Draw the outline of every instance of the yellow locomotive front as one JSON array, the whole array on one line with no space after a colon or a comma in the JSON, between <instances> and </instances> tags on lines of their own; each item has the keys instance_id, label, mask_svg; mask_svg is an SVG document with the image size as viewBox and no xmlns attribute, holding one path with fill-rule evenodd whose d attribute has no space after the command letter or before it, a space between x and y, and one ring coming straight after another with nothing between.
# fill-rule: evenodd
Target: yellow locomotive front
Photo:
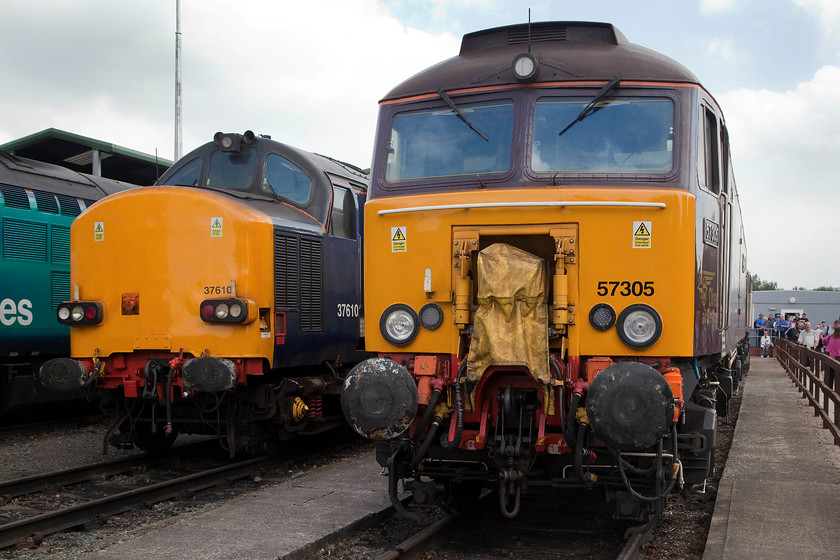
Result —
<instances>
[{"instance_id":1,"label":"yellow locomotive front","mask_svg":"<svg viewBox=\"0 0 840 560\"><path fill-rule=\"evenodd\" d=\"M517 515L523 487L604 486L617 518L643 520L660 510L666 494L681 483L701 483L712 470L717 366L730 352L704 334L708 322L719 336L721 275L710 276L697 223L721 222L714 201L697 184L695 153L700 87L685 69L657 54L629 49L616 30L602 24L542 24L545 43L534 43L532 54L509 42L512 36L524 37L524 25L466 35L461 54L400 85L382 102L371 189L365 209L365 306L369 322L365 345L379 356L358 365L345 382L342 399L346 417L358 432L376 441L379 463L389 469L391 496L398 510L397 481L403 479L419 507L476 495L482 486L497 487L503 514ZM612 34L613 43L592 40L593 33ZM573 68L581 75L573 81L562 73ZM565 39L550 35L562 26ZM601 79L620 69L620 78ZM645 66L645 81L636 75Z\"/></svg>"},{"instance_id":2,"label":"yellow locomotive front","mask_svg":"<svg viewBox=\"0 0 840 560\"><path fill-rule=\"evenodd\" d=\"M314 434L343 424L339 400L341 369L357 360L360 335L360 265L357 212L365 193L366 174L347 165L247 132L243 135L218 133L213 141L191 151L161 178L162 185L109 196L84 212L73 224L71 239L71 298L56 309L59 321L71 326L71 358L51 359L39 371L43 385L58 390L88 387L99 397L104 413L114 418L112 445L158 451L170 446L179 433L213 434L233 455L237 449L264 449L297 434Z\"/></svg>"},{"instance_id":3,"label":"yellow locomotive front","mask_svg":"<svg viewBox=\"0 0 840 560\"><path fill-rule=\"evenodd\" d=\"M273 277L250 272L249 264L273 261L273 225L267 215L208 191L175 187L153 187L110 197L78 218L72 233L71 285L79 292L75 299L101 299L108 316L98 328L76 329L71 339L71 354L80 357L116 357L108 362L108 373L101 381L100 388L121 387L128 398L136 398L149 383L137 361L145 368L148 358L159 354L168 361L177 355L191 359L206 356L232 357L245 361L257 360L250 369L261 373L263 360L269 360L273 353L269 311L273 305ZM245 382L245 369L223 367L228 370L221 391ZM196 384L209 383L210 379L194 379ZM192 390L187 373L185 389ZM161 387L154 382L150 385L160 392ZM217 306L226 304L227 314Z\"/></svg>"}]
</instances>

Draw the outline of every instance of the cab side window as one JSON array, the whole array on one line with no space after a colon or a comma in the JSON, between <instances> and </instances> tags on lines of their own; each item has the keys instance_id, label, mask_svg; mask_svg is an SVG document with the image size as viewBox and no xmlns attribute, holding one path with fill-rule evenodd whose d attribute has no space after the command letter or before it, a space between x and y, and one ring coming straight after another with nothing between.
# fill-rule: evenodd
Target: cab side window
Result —
<instances>
[{"instance_id":1,"label":"cab side window","mask_svg":"<svg viewBox=\"0 0 840 560\"><path fill-rule=\"evenodd\" d=\"M263 189L267 192L273 192L282 197L298 204L304 204L309 200L311 189L311 180L302 170L289 160L277 154L269 154L266 160L266 169Z\"/></svg>"},{"instance_id":2,"label":"cab side window","mask_svg":"<svg viewBox=\"0 0 840 560\"><path fill-rule=\"evenodd\" d=\"M355 216L355 208L352 193L349 189L341 187L333 186L333 200L331 224L332 234L337 237L352 239L356 239Z\"/></svg>"},{"instance_id":3,"label":"cab side window","mask_svg":"<svg viewBox=\"0 0 840 560\"><path fill-rule=\"evenodd\" d=\"M704 186L714 193L720 193L719 137L717 120L714 113L704 106L701 110L701 131L699 151L698 174L700 184Z\"/></svg>"}]
</instances>

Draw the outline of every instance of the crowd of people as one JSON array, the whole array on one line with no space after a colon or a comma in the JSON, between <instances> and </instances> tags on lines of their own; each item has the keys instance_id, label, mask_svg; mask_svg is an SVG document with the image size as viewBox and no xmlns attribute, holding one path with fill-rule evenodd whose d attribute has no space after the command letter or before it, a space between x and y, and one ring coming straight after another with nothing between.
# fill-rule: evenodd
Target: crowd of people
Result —
<instances>
[{"instance_id":1,"label":"crowd of people","mask_svg":"<svg viewBox=\"0 0 840 560\"><path fill-rule=\"evenodd\" d=\"M760 314L754 323L760 337L760 345L763 357L768 357L777 337L782 337L805 346L811 349L828 354L831 358L836 359L840 358L840 320L835 320L831 327L823 320L814 328L805 313L797 313L793 315L773 317Z\"/></svg>"}]
</instances>

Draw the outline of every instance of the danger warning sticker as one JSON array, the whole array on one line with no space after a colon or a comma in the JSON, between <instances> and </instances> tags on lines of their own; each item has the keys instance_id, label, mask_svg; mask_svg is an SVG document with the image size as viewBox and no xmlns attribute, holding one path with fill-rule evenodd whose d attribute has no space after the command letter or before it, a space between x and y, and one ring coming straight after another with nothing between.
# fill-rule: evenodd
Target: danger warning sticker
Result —
<instances>
[{"instance_id":1,"label":"danger warning sticker","mask_svg":"<svg viewBox=\"0 0 840 560\"><path fill-rule=\"evenodd\" d=\"M211 237L222 237L223 227L222 228L223 219L220 217L212 217L211 220L211 231L210 233Z\"/></svg>"},{"instance_id":2,"label":"danger warning sticker","mask_svg":"<svg viewBox=\"0 0 840 560\"><path fill-rule=\"evenodd\" d=\"M652 247L652 221L633 221L633 248L643 248L648 249Z\"/></svg>"},{"instance_id":3,"label":"danger warning sticker","mask_svg":"<svg viewBox=\"0 0 840 560\"><path fill-rule=\"evenodd\" d=\"M94 237L95 241L104 241L104 222L95 222L95 226Z\"/></svg>"},{"instance_id":4,"label":"danger warning sticker","mask_svg":"<svg viewBox=\"0 0 840 560\"><path fill-rule=\"evenodd\" d=\"M392 252L407 252L407 245L406 226L391 227L391 234Z\"/></svg>"}]
</instances>

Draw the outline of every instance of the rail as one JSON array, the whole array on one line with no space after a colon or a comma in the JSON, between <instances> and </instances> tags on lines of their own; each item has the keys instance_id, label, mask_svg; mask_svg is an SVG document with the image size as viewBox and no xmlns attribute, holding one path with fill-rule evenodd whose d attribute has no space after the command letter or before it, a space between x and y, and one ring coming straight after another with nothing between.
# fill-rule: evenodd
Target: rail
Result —
<instances>
[{"instance_id":1,"label":"rail","mask_svg":"<svg viewBox=\"0 0 840 560\"><path fill-rule=\"evenodd\" d=\"M829 430L833 436L835 445L840 445L840 396L837 392L837 386L840 382L840 363L826 355L780 337L776 342L777 348L777 359L803 395L814 409L814 414L822 419L824 428Z\"/></svg>"},{"instance_id":2,"label":"rail","mask_svg":"<svg viewBox=\"0 0 840 560\"><path fill-rule=\"evenodd\" d=\"M0 548L8 547L28 538L38 542L46 535L76 526L81 526L136 508L140 505L159 502L175 497L181 494L206 489L222 482L250 476L260 466L270 461L271 457L257 457L216 468L191 474L140 488L124 491L113 495L91 500L83 503L36 515L0 525Z\"/></svg>"}]
</instances>

